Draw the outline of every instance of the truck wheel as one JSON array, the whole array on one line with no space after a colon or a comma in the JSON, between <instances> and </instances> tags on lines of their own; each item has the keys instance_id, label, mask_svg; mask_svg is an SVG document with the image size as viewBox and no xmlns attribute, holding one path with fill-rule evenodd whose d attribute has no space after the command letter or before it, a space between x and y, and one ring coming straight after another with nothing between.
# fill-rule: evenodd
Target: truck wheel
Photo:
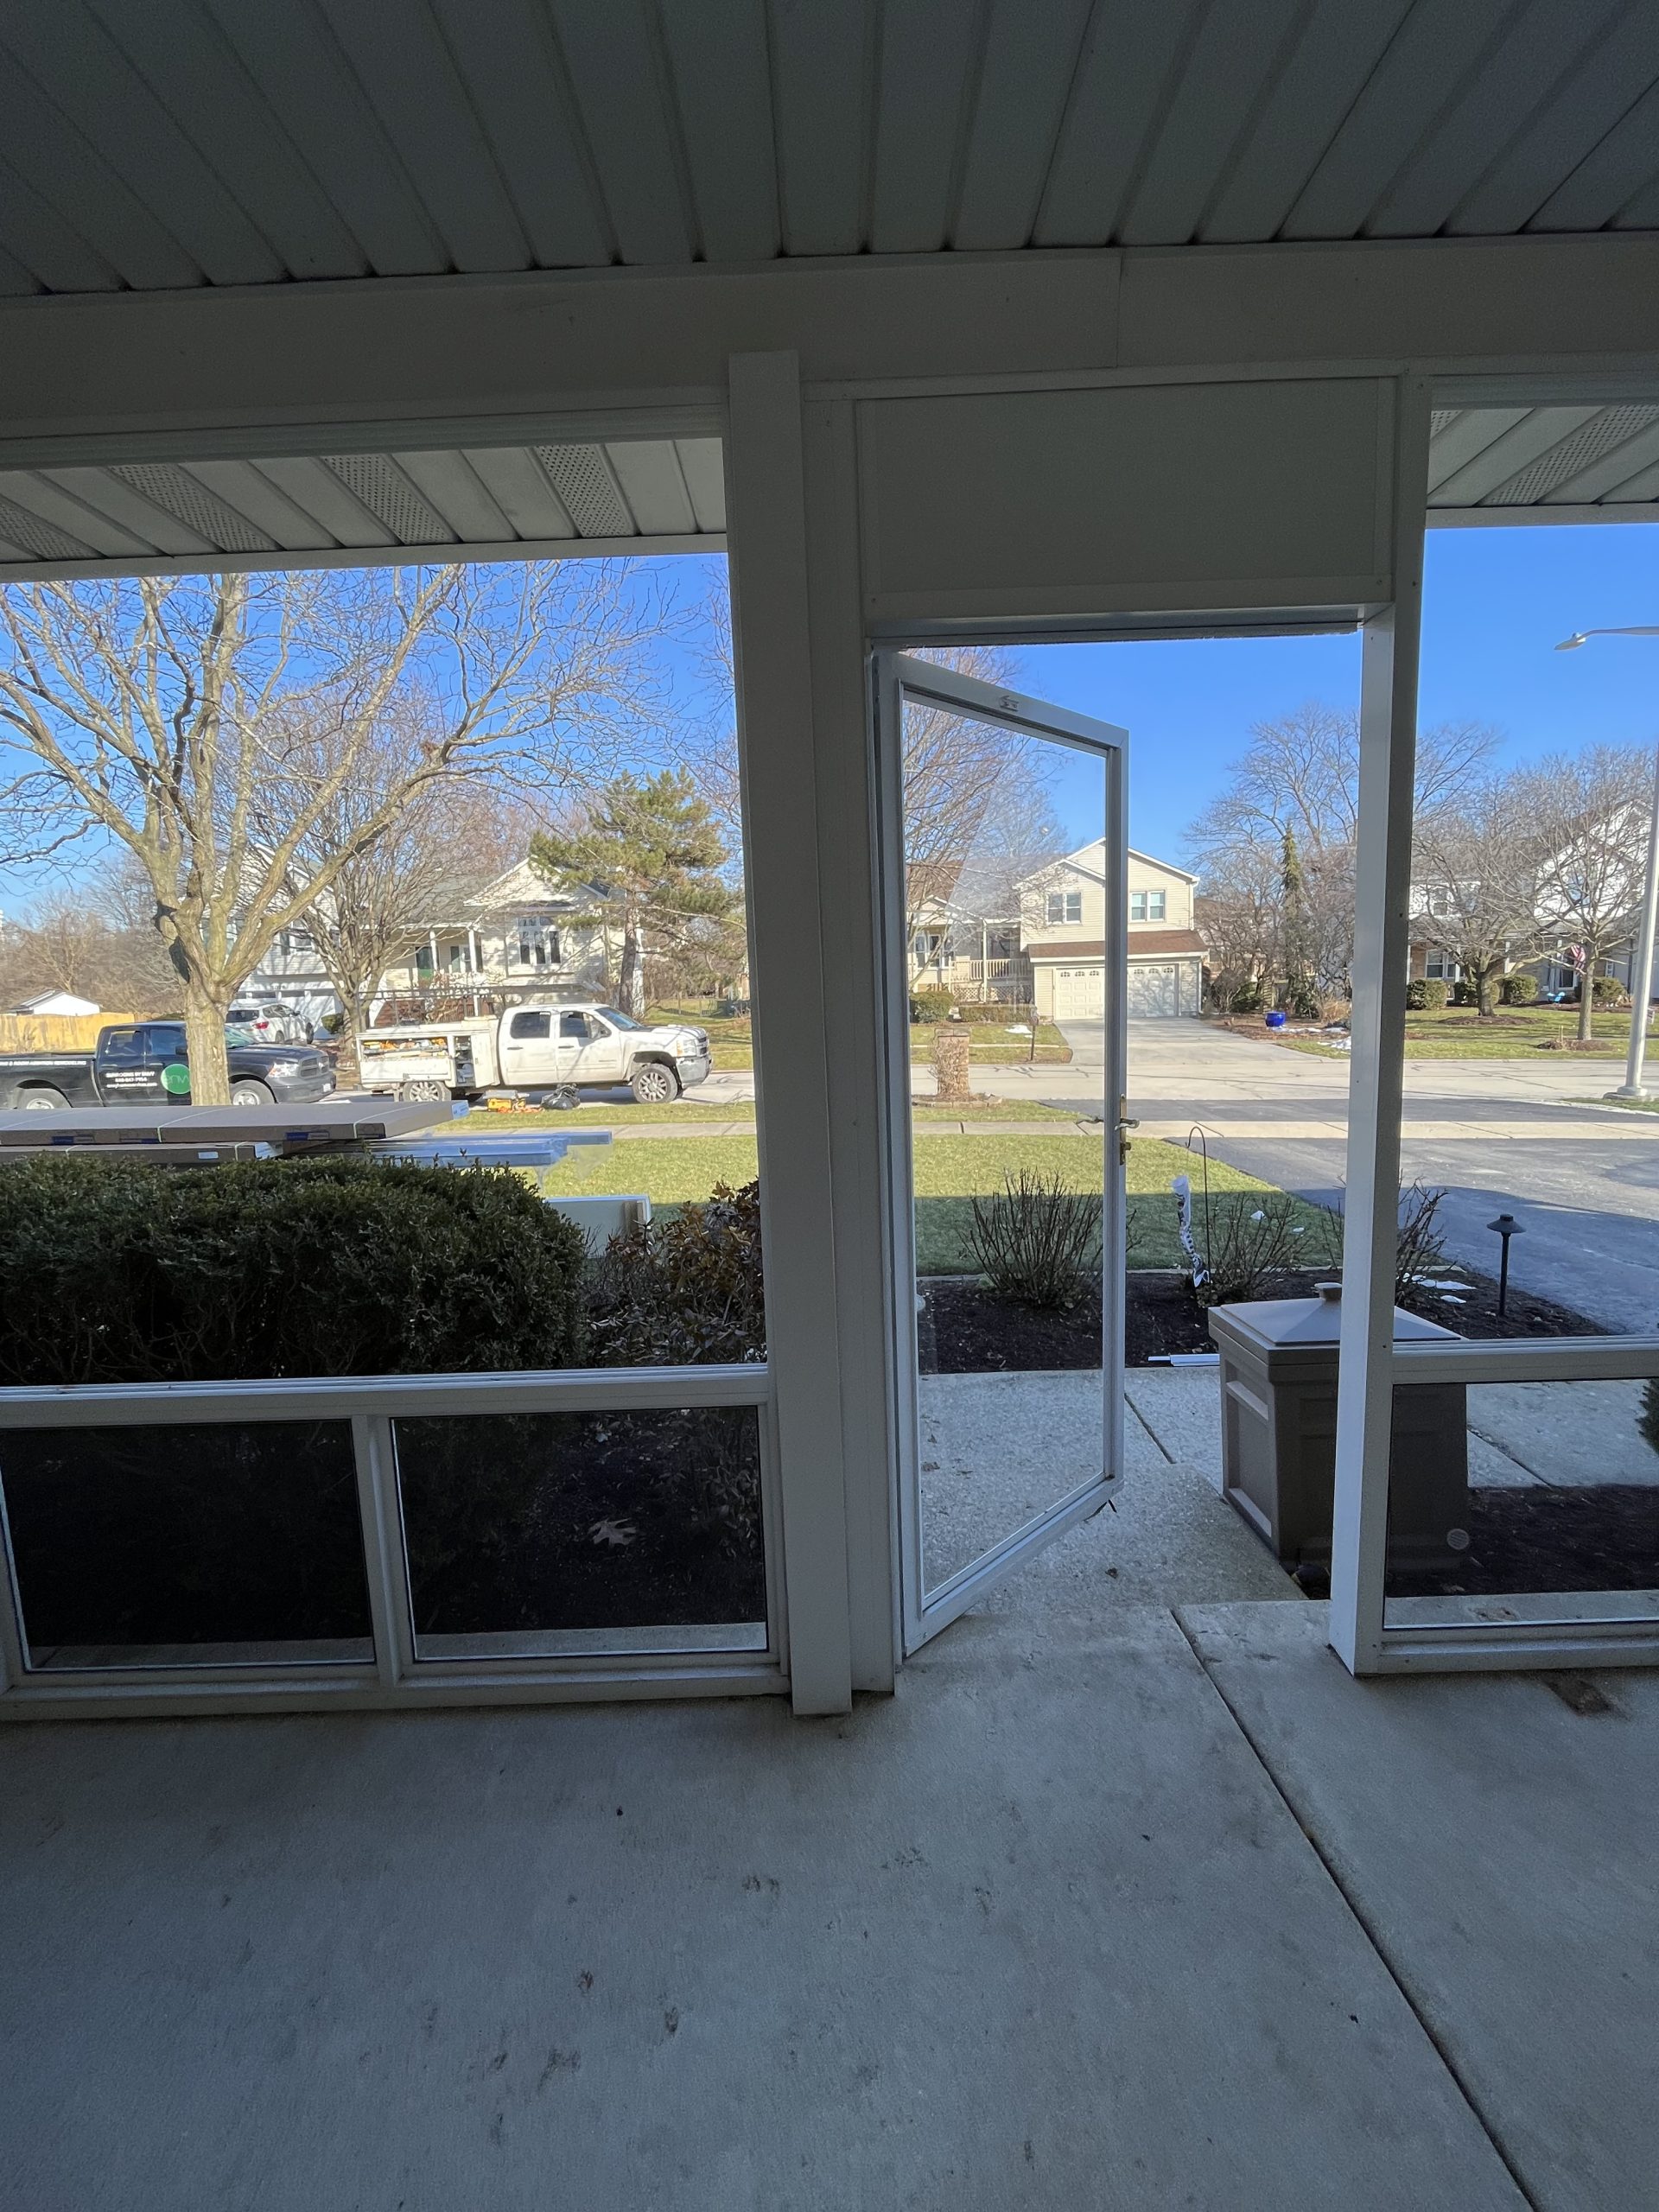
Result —
<instances>
[{"instance_id":1,"label":"truck wheel","mask_svg":"<svg viewBox=\"0 0 1659 2212\"><path fill-rule=\"evenodd\" d=\"M69 1102L66 1096L54 1087L41 1085L33 1085L19 1090L15 1102L17 1108L25 1111L54 1110L68 1108Z\"/></svg>"},{"instance_id":2,"label":"truck wheel","mask_svg":"<svg viewBox=\"0 0 1659 2212\"><path fill-rule=\"evenodd\" d=\"M679 1095L680 1084L673 1070L659 1062L646 1062L636 1070L630 1084L633 1097L638 1103L654 1104L671 1102Z\"/></svg>"},{"instance_id":3,"label":"truck wheel","mask_svg":"<svg viewBox=\"0 0 1659 2212\"><path fill-rule=\"evenodd\" d=\"M232 1084L230 1102L232 1106L244 1108L269 1106L276 1103L273 1092L263 1083L251 1079L239 1079Z\"/></svg>"},{"instance_id":4,"label":"truck wheel","mask_svg":"<svg viewBox=\"0 0 1659 2212\"><path fill-rule=\"evenodd\" d=\"M435 1079L405 1081L398 1085L397 1095L399 1100L409 1103L429 1103L447 1100L450 1095L448 1086Z\"/></svg>"}]
</instances>

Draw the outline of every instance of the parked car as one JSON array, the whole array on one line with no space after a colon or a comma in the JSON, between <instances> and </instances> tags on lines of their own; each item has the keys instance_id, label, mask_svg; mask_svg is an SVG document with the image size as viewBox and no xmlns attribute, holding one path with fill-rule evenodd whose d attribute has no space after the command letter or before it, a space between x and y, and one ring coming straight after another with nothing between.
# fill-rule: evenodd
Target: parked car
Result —
<instances>
[{"instance_id":1,"label":"parked car","mask_svg":"<svg viewBox=\"0 0 1659 2212\"><path fill-rule=\"evenodd\" d=\"M162 1020L104 1027L92 1052L0 1055L0 1100L7 1109L41 1110L133 1103L185 1104L189 1103L186 1030L181 1020ZM309 1046L263 1042L240 1027L226 1029L232 1104L245 1107L317 1102L334 1090L334 1067L327 1056Z\"/></svg>"},{"instance_id":2,"label":"parked car","mask_svg":"<svg viewBox=\"0 0 1659 2212\"><path fill-rule=\"evenodd\" d=\"M641 1103L666 1103L707 1077L712 1064L707 1032L683 1025L648 1026L607 1004L562 1002L529 1002L493 1015L442 1023L402 1025L359 1033L358 1063L365 1088L412 1100L474 1096L490 1090L564 1093L627 1085Z\"/></svg>"},{"instance_id":3,"label":"parked car","mask_svg":"<svg viewBox=\"0 0 1659 2212\"><path fill-rule=\"evenodd\" d=\"M279 1001L241 1002L230 1007L226 1019L227 1026L248 1029L258 1042L280 1044L310 1044L315 1036L313 1024L296 1009Z\"/></svg>"}]
</instances>

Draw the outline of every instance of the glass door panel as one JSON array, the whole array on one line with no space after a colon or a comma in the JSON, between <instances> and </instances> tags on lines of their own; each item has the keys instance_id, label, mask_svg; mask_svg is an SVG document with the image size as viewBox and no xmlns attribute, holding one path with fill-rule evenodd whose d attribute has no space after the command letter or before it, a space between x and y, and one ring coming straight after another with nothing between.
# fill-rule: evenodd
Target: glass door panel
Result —
<instances>
[{"instance_id":1,"label":"glass door panel","mask_svg":"<svg viewBox=\"0 0 1659 2212\"><path fill-rule=\"evenodd\" d=\"M893 1239L903 1438L900 1524L906 1649L913 1649L1039 1548L1103 1503L1121 1470L1123 1217L1120 1130L1124 1030L1124 734L944 666L897 654L879 662L887 830L887 930L893 1115L898 1173Z\"/></svg>"}]
</instances>

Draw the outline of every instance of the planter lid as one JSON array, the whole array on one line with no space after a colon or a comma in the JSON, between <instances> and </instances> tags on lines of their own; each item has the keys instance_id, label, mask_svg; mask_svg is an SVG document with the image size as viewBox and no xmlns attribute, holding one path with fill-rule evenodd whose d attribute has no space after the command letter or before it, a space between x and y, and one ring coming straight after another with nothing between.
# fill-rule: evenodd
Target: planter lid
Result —
<instances>
[{"instance_id":1,"label":"planter lid","mask_svg":"<svg viewBox=\"0 0 1659 2212\"><path fill-rule=\"evenodd\" d=\"M1267 1346L1335 1345L1340 1335L1341 1297L1328 1293L1315 1298L1248 1302L1211 1309L1211 1333L1216 1335L1215 1323L1224 1324L1223 1332L1245 1335ZM1394 1339L1454 1338L1459 1332L1395 1307Z\"/></svg>"}]
</instances>

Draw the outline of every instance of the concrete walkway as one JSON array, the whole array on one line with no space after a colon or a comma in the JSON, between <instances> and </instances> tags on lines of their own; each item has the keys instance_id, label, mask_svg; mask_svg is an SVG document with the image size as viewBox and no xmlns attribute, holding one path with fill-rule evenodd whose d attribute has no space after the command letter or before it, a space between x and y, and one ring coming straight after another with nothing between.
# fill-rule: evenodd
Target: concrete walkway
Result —
<instances>
[{"instance_id":1,"label":"concrete walkway","mask_svg":"<svg viewBox=\"0 0 1659 2212\"><path fill-rule=\"evenodd\" d=\"M0 1881L8 1967L0 2002L0 2203L26 2212L870 2212L1189 2207L1226 2212L1521 2212L1527 2203L1448 2062L1459 2020L1429 2032L1168 1611L1139 1610L1059 1634L1006 1618L963 1622L912 1663L898 1693L839 1721L801 1724L769 1702L17 1729L3 1745ZM1555 2171L1591 2129L1617 2128L1635 2157L1651 2116L1599 2100L1557 2130ZM1486 2054L1523 2105L1537 2044L1519 2024ZM1580 1986L1611 1963L1601 1925L1568 1967ZM1544 2212L1586 2199L1533 2193Z\"/></svg>"}]
</instances>

